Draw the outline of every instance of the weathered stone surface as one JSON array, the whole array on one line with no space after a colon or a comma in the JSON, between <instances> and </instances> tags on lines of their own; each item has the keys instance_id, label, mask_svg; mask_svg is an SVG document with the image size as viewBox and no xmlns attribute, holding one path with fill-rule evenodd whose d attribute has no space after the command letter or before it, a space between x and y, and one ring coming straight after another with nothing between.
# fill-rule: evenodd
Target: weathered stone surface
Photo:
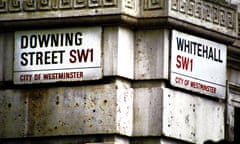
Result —
<instances>
[{"instance_id":1,"label":"weathered stone surface","mask_svg":"<svg viewBox=\"0 0 240 144\"><path fill-rule=\"evenodd\" d=\"M169 44L169 31L164 29L158 29L156 30L140 30L136 32L135 49L135 59L134 63L135 69L134 68L135 79L155 79L168 78L168 74Z\"/></svg>"},{"instance_id":2,"label":"weathered stone surface","mask_svg":"<svg viewBox=\"0 0 240 144\"><path fill-rule=\"evenodd\" d=\"M237 67L229 68L228 69L228 73L227 71L228 77L228 89L227 93L228 95L227 99L226 112L227 113L226 120L226 133L229 140L234 141L235 138L236 140L236 135L234 135L235 125L235 117L236 115L235 110L240 107L240 96L239 98L240 92L239 93L240 85L240 78L239 76L240 72L238 71L240 67L239 66L239 65L237 66L236 63L231 63L235 65ZM238 53L235 52L236 56ZM237 58L236 60L238 60Z\"/></svg>"},{"instance_id":3,"label":"weathered stone surface","mask_svg":"<svg viewBox=\"0 0 240 144\"><path fill-rule=\"evenodd\" d=\"M161 135L162 121L162 91L161 87L153 87L149 88L135 88L134 93L134 104L133 102L134 108L134 126L133 135L136 136L159 136Z\"/></svg>"},{"instance_id":4,"label":"weathered stone surface","mask_svg":"<svg viewBox=\"0 0 240 144\"><path fill-rule=\"evenodd\" d=\"M181 92L164 88L163 91L163 123L162 121L163 129L163 133L165 136L172 137L186 141L197 143L202 143L207 140L212 140L216 141L224 139L225 130L224 127L224 114L225 108L223 103L220 103L197 96L188 94Z\"/></svg>"},{"instance_id":5,"label":"weathered stone surface","mask_svg":"<svg viewBox=\"0 0 240 144\"><path fill-rule=\"evenodd\" d=\"M201 143L208 139L215 140L223 139L225 134L225 123L230 127L230 134L234 126L234 107L240 107L239 90L240 79L238 69L238 48L237 44L228 56L228 61L233 62L227 72L230 89L227 103L188 91L179 93L179 89L169 86L169 59L171 29L177 29L181 31L231 45L237 35L237 11L235 6L219 4L211 0L171 0L167 1L161 0L80 0L0 0L0 25L1 29L0 40L0 79L1 83L0 94L0 139L19 138L27 144L34 136L46 142L57 143L57 138L61 137L61 143L80 142L73 136L90 137L89 143L117 144L142 143L160 143L165 144L186 142L193 143ZM14 31L29 29L44 29L46 25L48 29L58 27L65 28L76 26L83 27L87 25L93 26L101 25L103 30L101 35L103 76L101 80L70 83L58 83L30 85L12 85L14 38ZM227 109L227 123L224 122L226 107ZM101 140L95 140L100 136L104 136Z\"/></svg>"},{"instance_id":6,"label":"weathered stone surface","mask_svg":"<svg viewBox=\"0 0 240 144\"><path fill-rule=\"evenodd\" d=\"M117 135L113 135L107 134L109 135L77 135L65 137L61 136L53 137L37 137L25 139L16 139L16 141L5 139L1 139L1 143L4 144L18 143L25 144L33 143L44 144L130 144L130 140L126 137Z\"/></svg>"},{"instance_id":7,"label":"weathered stone surface","mask_svg":"<svg viewBox=\"0 0 240 144\"><path fill-rule=\"evenodd\" d=\"M25 111L28 106L26 99L26 97L22 95L19 91L15 90L1 90L0 95L0 128L1 126L0 133L0 138L13 137L24 137L24 136L26 132L26 125L28 125L28 113Z\"/></svg>"},{"instance_id":8,"label":"weathered stone surface","mask_svg":"<svg viewBox=\"0 0 240 144\"><path fill-rule=\"evenodd\" d=\"M187 0L183 1L177 0L171 0L167 1L161 0L141 0L137 1L133 0L124 0L120 1L114 0L84 0L80 1L76 0L40 0L36 1L28 0L0 0L0 22L16 21L23 20L27 20L65 18L70 18L74 17L76 18L88 16L99 16L120 15L129 17L123 20L130 22L133 17L136 25L138 22L138 18L163 18L167 16L181 21L187 23L191 23L207 29L210 29L222 33L229 36L236 37L237 35L237 7L233 5L224 5L213 1L197 0ZM118 17L121 19L124 17ZM167 21L171 23L171 21Z\"/></svg>"},{"instance_id":9,"label":"weathered stone surface","mask_svg":"<svg viewBox=\"0 0 240 144\"><path fill-rule=\"evenodd\" d=\"M240 77L239 76L240 72L236 70L232 69L227 69L227 78L229 82L235 84L239 85L240 83Z\"/></svg>"},{"instance_id":10,"label":"weathered stone surface","mask_svg":"<svg viewBox=\"0 0 240 144\"><path fill-rule=\"evenodd\" d=\"M13 42L14 36L12 32L6 32L4 33L0 33L0 65L0 81L11 81L12 79L12 72L13 66L12 68L14 58L13 57L14 44Z\"/></svg>"},{"instance_id":11,"label":"weathered stone surface","mask_svg":"<svg viewBox=\"0 0 240 144\"><path fill-rule=\"evenodd\" d=\"M118 133L124 135L132 135L132 117L133 113L132 109L133 97L131 88L127 82L121 80L117 80L112 83L99 85L91 85L67 87L43 88L31 89L1 90L0 93L0 128L0 138L32 137L41 136L77 135L84 134L99 134Z\"/></svg>"},{"instance_id":12,"label":"weathered stone surface","mask_svg":"<svg viewBox=\"0 0 240 144\"><path fill-rule=\"evenodd\" d=\"M103 53L104 59L104 68L103 73L104 71L104 76L117 76L115 75L121 76L127 78L133 79L134 67L134 32L130 29L122 27L106 27L104 28L104 32L103 39L104 37L103 43L104 41L103 47L104 55Z\"/></svg>"},{"instance_id":13,"label":"weathered stone surface","mask_svg":"<svg viewBox=\"0 0 240 144\"><path fill-rule=\"evenodd\" d=\"M39 0L35 1L27 0L1 0L0 3L0 10L2 17L2 19L9 20L12 18L15 19L26 19L31 18L62 17L73 16L94 15L109 14L119 12L119 6L120 2L118 2L115 0L106 1L106 0L103 1L99 0L98 1L90 0L79 1L75 0L64 0L66 1L58 0ZM21 13L18 18L15 13ZM9 17L5 14L9 11ZM61 14L60 15L59 10L62 10ZM75 13L74 15L72 14Z\"/></svg>"},{"instance_id":14,"label":"weathered stone surface","mask_svg":"<svg viewBox=\"0 0 240 144\"><path fill-rule=\"evenodd\" d=\"M176 0L172 0L168 2L170 3L168 8L169 12L169 16L172 16L180 20L182 20L188 22L193 23L206 28L207 29L212 29L216 31L225 33L226 34L234 36L234 35L237 36L237 12L237 8L236 6L232 6L232 8L228 8L222 4L211 1L196 0L196 1L189 0L183 1Z\"/></svg>"}]
</instances>

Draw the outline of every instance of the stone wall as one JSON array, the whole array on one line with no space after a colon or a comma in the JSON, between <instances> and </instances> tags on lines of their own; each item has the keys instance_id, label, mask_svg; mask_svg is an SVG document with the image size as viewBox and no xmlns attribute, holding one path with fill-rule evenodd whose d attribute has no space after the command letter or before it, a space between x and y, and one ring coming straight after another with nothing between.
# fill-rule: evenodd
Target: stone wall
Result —
<instances>
[{"instance_id":1,"label":"stone wall","mask_svg":"<svg viewBox=\"0 0 240 144\"><path fill-rule=\"evenodd\" d=\"M239 106L239 60L238 56L239 48L237 38L238 34L237 7L233 5L225 5L215 1L195 0L188 0L184 1L176 0L164 1L142 0L138 1L130 0L119 1L115 0L81 0L41 0L37 1L27 0L0 0L0 114L0 143L9 144L18 142L23 143L69 143L73 144L82 143L126 144L135 143L153 144L184 143L202 143L207 140L217 141L223 139L233 140L234 115L234 106ZM15 56L14 52L15 44L15 32L33 30L51 30L71 28L88 28L93 26L99 27L101 31L101 62L102 74L99 79L69 82L70 81L27 84L15 84L13 74ZM221 98L195 92L186 89L175 87L170 84L171 36L173 29L213 41L227 45L228 56L227 60L228 64L227 71L226 97Z\"/></svg>"}]
</instances>

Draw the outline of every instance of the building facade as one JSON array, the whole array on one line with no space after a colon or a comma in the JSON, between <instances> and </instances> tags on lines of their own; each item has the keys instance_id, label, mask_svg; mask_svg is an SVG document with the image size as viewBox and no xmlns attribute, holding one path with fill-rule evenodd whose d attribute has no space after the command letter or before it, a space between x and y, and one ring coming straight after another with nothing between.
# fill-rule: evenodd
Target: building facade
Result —
<instances>
[{"instance_id":1,"label":"building facade","mask_svg":"<svg viewBox=\"0 0 240 144\"><path fill-rule=\"evenodd\" d=\"M240 53L238 7L239 3L235 1L221 2L213 0L138 0L36 0L0 0L0 143L5 144L19 143L84 144L162 144L195 143L199 144L209 141L218 141L222 140L239 142L240 126Z\"/></svg>"}]
</instances>

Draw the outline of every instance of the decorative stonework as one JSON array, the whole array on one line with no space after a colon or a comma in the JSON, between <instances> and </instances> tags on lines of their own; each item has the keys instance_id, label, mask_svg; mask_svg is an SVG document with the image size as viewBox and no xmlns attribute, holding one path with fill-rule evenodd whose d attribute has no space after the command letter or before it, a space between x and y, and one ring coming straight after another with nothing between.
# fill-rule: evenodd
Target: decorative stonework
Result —
<instances>
[{"instance_id":1,"label":"decorative stonework","mask_svg":"<svg viewBox=\"0 0 240 144\"><path fill-rule=\"evenodd\" d=\"M163 18L169 17L179 21L185 22L213 30L232 36L237 36L238 27L237 24L237 8L232 5L228 5L226 6L217 2L213 0L205 1L207 0L0 0L0 23L3 22L23 20L45 19L57 18L80 17L94 16L105 15L127 15L137 19L140 18Z\"/></svg>"},{"instance_id":2,"label":"decorative stonework","mask_svg":"<svg viewBox=\"0 0 240 144\"><path fill-rule=\"evenodd\" d=\"M125 0L125 6L126 8L135 9L135 0Z\"/></svg>"},{"instance_id":3,"label":"decorative stonework","mask_svg":"<svg viewBox=\"0 0 240 144\"><path fill-rule=\"evenodd\" d=\"M89 8L108 7L116 7L117 5L117 0L0 0L0 13L7 12L20 12L37 11L50 10L69 9L84 9Z\"/></svg>"},{"instance_id":4,"label":"decorative stonework","mask_svg":"<svg viewBox=\"0 0 240 144\"><path fill-rule=\"evenodd\" d=\"M220 27L225 27L229 29L234 29L235 27L234 22L235 24L235 11L231 9L227 9L224 7L219 5L204 1L196 0L172 0L171 3L171 10L177 12L182 15L189 16L190 16L199 20L212 23L212 24L222 26Z\"/></svg>"},{"instance_id":5,"label":"decorative stonework","mask_svg":"<svg viewBox=\"0 0 240 144\"><path fill-rule=\"evenodd\" d=\"M144 10L148 10L161 9L163 8L163 2L165 1L161 0L144 0Z\"/></svg>"}]
</instances>

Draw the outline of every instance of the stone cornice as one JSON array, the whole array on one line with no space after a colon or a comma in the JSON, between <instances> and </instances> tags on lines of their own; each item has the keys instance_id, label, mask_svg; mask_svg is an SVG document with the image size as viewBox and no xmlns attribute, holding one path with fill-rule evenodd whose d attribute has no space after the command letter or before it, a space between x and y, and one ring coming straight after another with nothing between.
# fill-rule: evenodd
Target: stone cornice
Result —
<instances>
[{"instance_id":1,"label":"stone cornice","mask_svg":"<svg viewBox=\"0 0 240 144\"><path fill-rule=\"evenodd\" d=\"M24 28L24 23L29 24L32 26L38 25L38 22L48 22L65 23L64 20L69 20L75 23L77 21L83 21L87 23L94 21L98 24L101 23L110 24L115 22L117 17L119 18L117 21L120 21L124 23L133 24L132 27L142 23L149 25L154 21L161 21L161 19L168 20L168 17L180 22L184 25L189 24L218 33L222 33L228 37L237 37L238 30L237 19L237 8L233 5L227 5L211 0L168 0L170 1L160 0L157 1L153 0L0 0L0 25L3 30L12 26L17 27L20 23ZM160 25L161 23L154 23L154 25ZM172 23L167 21L166 21L164 23ZM10 24L17 24L15 26ZM142 22L143 20L148 22Z\"/></svg>"},{"instance_id":2,"label":"stone cornice","mask_svg":"<svg viewBox=\"0 0 240 144\"><path fill-rule=\"evenodd\" d=\"M238 70L240 70L240 41L238 40L237 39L233 45L228 47L228 67Z\"/></svg>"},{"instance_id":3,"label":"stone cornice","mask_svg":"<svg viewBox=\"0 0 240 144\"><path fill-rule=\"evenodd\" d=\"M235 83L230 82L228 83L229 87L229 92L235 94L239 95L240 93L239 91L240 85Z\"/></svg>"}]
</instances>

